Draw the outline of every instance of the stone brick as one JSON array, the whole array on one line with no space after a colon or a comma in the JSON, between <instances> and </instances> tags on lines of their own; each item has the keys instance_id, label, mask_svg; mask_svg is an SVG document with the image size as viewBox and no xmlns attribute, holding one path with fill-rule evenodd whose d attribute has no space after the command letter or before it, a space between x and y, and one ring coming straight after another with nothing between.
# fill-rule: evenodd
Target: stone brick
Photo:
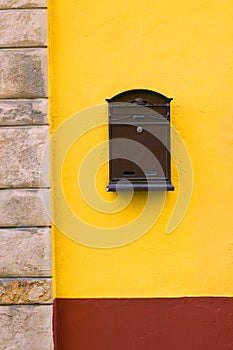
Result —
<instances>
[{"instance_id":1,"label":"stone brick","mask_svg":"<svg viewBox=\"0 0 233 350\"><path fill-rule=\"evenodd\" d=\"M31 127L9 127L0 128L0 188L25 187L49 187L49 166L48 161L44 171L41 170L41 163L45 152L46 144L48 147L49 137L48 126L35 126Z\"/></svg>"},{"instance_id":2,"label":"stone brick","mask_svg":"<svg viewBox=\"0 0 233 350\"><path fill-rule=\"evenodd\" d=\"M1 326L0 349L3 350L49 350L53 349L52 334L52 305L40 305L36 306L32 305L21 305L15 306L11 305L9 306L0 306L0 322Z\"/></svg>"},{"instance_id":3,"label":"stone brick","mask_svg":"<svg viewBox=\"0 0 233 350\"><path fill-rule=\"evenodd\" d=\"M48 122L47 118L48 110L48 99L39 99L37 100L0 100L0 125L15 125L38 124L47 124Z\"/></svg>"},{"instance_id":4,"label":"stone brick","mask_svg":"<svg viewBox=\"0 0 233 350\"><path fill-rule=\"evenodd\" d=\"M49 190L45 189L39 190L26 190L18 189L10 190L0 190L0 227L31 226L50 226L50 220L49 216L46 211L44 201L49 202Z\"/></svg>"},{"instance_id":5,"label":"stone brick","mask_svg":"<svg viewBox=\"0 0 233 350\"><path fill-rule=\"evenodd\" d=\"M47 48L38 48L36 49L6 49L0 50L0 60L1 64L0 69L0 98L34 98L47 97Z\"/></svg>"},{"instance_id":6,"label":"stone brick","mask_svg":"<svg viewBox=\"0 0 233 350\"><path fill-rule=\"evenodd\" d=\"M0 12L0 47L15 47L34 46L32 47L41 46L47 46L47 10L11 10L4 11L4 10Z\"/></svg>"},{"instance_id":7,"label":"stone brick","mask_svg":"<svg viewBox=\"0 0 233 350\"><path fill-rule=\"evenodd\" d=\"M6 229L0 229L0 276L5 277L13 277L17 276L26 277L47 277L52 275L51 267L51 228L21 228L17 229L11 228Z\"/></svg>"},{"instance_id":8,"label":"stone brick","mask_svg":"<svg viewBox=\"0 0 233 350\"><path fill-rule=\"evenodd\" d=\"M47 0L0 0L0 9L19 8L35 8L46 7L47 5Z\"/></svg>"},{"instance_id":9,"label":"stone brick","mask_svg":"<svg viewBox=\"0 0 233 350\"><path fill-rule=\"evenodd\" d=\"M44 278L36 279L21 279L17 278L11 279L6 279L0 278L0 304L52 304L52 286L51 279L42 279Z\"/></svg>"}]
</instances>

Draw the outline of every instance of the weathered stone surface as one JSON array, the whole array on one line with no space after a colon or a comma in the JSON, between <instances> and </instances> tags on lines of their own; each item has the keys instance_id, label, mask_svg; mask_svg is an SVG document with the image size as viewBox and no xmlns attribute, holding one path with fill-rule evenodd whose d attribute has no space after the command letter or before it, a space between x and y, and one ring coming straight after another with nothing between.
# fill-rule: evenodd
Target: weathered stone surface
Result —
<instances>
[{"instance_id":1,"label":"weathered stone surface","mask_svg":"<svg viewBox=\"0 0 233 350\"><path fill-rule=\"evenodd\" d=\"M42 172L41 165L43 157L45 157L45 152L46 144L48 147L49 135L48 126L34 126L32 127L6 127L0 128L0 188L25 187L49 187L49 166L47 157L46 159L47 165Z\"/></svg>"},{"instance_id":2,"label":"weathered stone surface","mask_svg":"<svg viewBox=\"0 0 233 350\"><path fill-rule=\"evenodd\" d=\"M32 47L41 46L47 46L47 10L14 10L10 11L8 10L4 11L4 10L0 12L0 47L15 47L34 46Z\"/></svg>"},{"instance_id":3,"label":"weathered stone surface","mask_svg":"<svg viewBox=\"0 0 233 350\"><path fill-rule=\"evenodd\" d=\"M13 190L0 190L0 227L25 226L50 226L50 220L49 216L46 211L45 207L44 200L49 202L49 190L45 189L39 190L28 190L17 189Z\"/></svg>"},{"instance_id":4,"label":"weathered stone surface","mask_svg":"<svg viewBox=\"0 0 233 350\"><path fill-rule=\"evenodd\" d=\"M51 265L51 228L30 228L26 229L21 228L17 229L11 228L6 229L0 229L0 277L13 277L17 276L26 277L43 277L52 276Z\"/></svg>"},{"instance_id":5,"label":"weathered stone surface","mask_svg":"<svg viewBox=\"0 0 233 350\"><path fill-rule=\"evenodd\" d=\"M20 305L16 306L10 305L12 306L0 306L0 322L1 326L0 349L3 350L49 350L53 349L52 334L52 305L40 305L36 306L30 305Z\"/></svg>"},{"instance_id":6,"label":"weathered stone surface","mask_svg":"<svg viewBox=\"0 0 233 350\"><path fill-rule=\"evenodd\" d=\"M47 48L28 49L24 49L6 49L0 50L0 98L34 98L47 97Z\"/></svg>"},{"instance_id":7,"label":"weathered stone surface","mask_svg":"<svg viewBox=\"0 0 233 350\"><path fill-rule=\"evenodd\" d=\"M0 0L0 9L19 8L35 8L46 7L47 5L47 0Z\"/></svg>"},{"instance_id":8,"label":"weathered stone surface","mask_svg":"<svg viewBox=\"0 0 233 350\"><path fill-rule=\"evenodd\" d=\"M48 122L47 116L48 112L48 99L39 99L37 100L0 100L0 125L15 125L38 124L47 124Z\"/></svg>"},{"instance_id":9,"label":"weathered stone surface","mask_svg":"<svg viewBox=\"0 0 233 350\"><path fill-rule=\"evenodd\" d=\"M36 279L6 279L0 278L0 304L52 304L52 286L51 279L42 279L44 278Z\"/></svg>"}]
</instances>

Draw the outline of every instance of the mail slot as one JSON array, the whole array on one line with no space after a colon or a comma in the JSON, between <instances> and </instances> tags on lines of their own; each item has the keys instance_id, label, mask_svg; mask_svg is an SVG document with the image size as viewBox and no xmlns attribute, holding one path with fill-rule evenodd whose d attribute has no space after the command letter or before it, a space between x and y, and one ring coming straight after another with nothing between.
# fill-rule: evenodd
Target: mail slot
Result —
<instances>
[{"instance_id":1,"label":"mail slot","mask_svg":"<svg viewBox=\"0 0 233 350\"><path fill-rule=\"evenodd\" d=\"M108 104L109 126L109 175L110 179L107 187L107 191L125 191L133 189L137 191L158 190L162 191L175 190L171 182L170 157L170 103L172 99L154 91L138 89L123 92L107 100Z\"/></svg>"}]
</instances>

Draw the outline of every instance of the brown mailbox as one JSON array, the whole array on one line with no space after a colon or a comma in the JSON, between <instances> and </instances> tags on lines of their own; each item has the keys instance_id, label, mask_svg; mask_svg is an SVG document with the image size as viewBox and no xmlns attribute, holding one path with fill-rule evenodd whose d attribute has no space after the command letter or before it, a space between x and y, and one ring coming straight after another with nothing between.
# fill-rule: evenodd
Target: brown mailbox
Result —
<instances>
[{"instance_id":1,"label":"brown mailbox","mask_svg":"<svg viewBox=\"0 0 233 350\"><path fill-rule=\"evenodd\" d=\"M155 190L166 191L175 190L171 182L170 159L170 103L172 99L154 91L142 89L135 89L123 92L107 100L108 104L109 124L109 172L110 180L106 191L125 191L133 189L139 191Z\"/></svg>"}]
</instances>

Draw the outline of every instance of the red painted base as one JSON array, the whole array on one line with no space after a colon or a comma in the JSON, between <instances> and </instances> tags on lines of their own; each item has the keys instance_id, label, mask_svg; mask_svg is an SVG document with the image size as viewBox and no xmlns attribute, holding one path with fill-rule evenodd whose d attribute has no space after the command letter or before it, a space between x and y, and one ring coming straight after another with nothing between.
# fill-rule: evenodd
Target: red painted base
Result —
<instances>
[{"instance_id":1,"label":"red painted base","mask_svg":"<svg viewBox=\"0 0 233 350\"><path fill-rule=\"evenodd\" d=\"M56 299L54 303L54 337L56 350L229 350L233 350L233 298L215 297L198 297L196 298L184 298L122 299Z\"/></svg>"}]
</instances>

